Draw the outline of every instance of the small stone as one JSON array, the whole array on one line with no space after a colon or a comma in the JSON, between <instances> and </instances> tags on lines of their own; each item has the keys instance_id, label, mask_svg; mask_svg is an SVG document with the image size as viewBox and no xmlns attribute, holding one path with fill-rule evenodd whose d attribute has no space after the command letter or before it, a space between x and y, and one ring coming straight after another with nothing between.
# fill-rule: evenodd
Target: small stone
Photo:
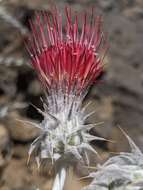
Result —
<instances>
[{"instance_id":1,"label":"small stone","mask_svg":"<svg viewBox=\"0 0 143 190\"><path fill-rule=\"evenodd\" d=\"M10 163L6 168L4 171L2 178L2 181L11 189L22 189L24 186L26 190L27 189L26 187L28 186L30 178L31 178L26 167L25 163L20 160L16 160L12 159Z\"/></svg>"},{"instance_id":2,"label":"small stone","mask_svg":"<svg viewBox=\"0 0 143 190\"><path fill-rule=\"evenodd\" d=\"M5 169L3 173L3 175L1 179L4 184L5 185L12 190L38 190L39 187L39 190L43 190L45 186L46 183L47 185L47 189L45 190L51 189L51 184L49 184L50 178L47 178L47 176L42 176L40 172L42 170L40 169L39 171L33 161L31 166L31 164L27 165L25 159L11 159L11 161L7 167ZM0 189L1 190L1 186ZM47 169L48 171L48 168Z\"/></svg>"},{"instance_id":3,"label":"small stone","mask_svg":"<svg viewBox=\"0 0 143 190\"><path fill-rule=\"evenodd\" d=\"M142 19L143 17L143 8L142 8L138 6L135 7L126 9L124 12L124 15L130 18L132 18L137 19L135 18Z\"/></svg>"},{"instance_id":4,"label":"small stone","mask_svg":"<svg viewBox=\"0 0 143 190\"><path fill-rule=\"evenodd\" d=\"M28 155L29 147L27 145L15 144L15 146L13 148L13 157L16 158L20 159L23 158L28 159Z\"/></svg>"},{"instance_id":5,"label":"small stone","mask_svg":"<svg viewBox=\"0 0 143 190\"><path fill-rule=\"evenodd\" d=\"M123 151L125 152L129 150L129 146L127 140L121 131L118 127L113 127L111 133L111 135L110 140L113 142L108 142L108 150L111 152L116 152L114 153L119 152L123 152Z\"/></svg>"},{"instance_id":6,"label":"small stone","mask_svg":"<svg viewBox=\"0 0 143 190\"><path fill-rule=\"evenodd\" d=\"M102 8L105 10L109 10L113 8L114 4L114 1L112 0L107 0L109 1L105 0L100 0L99 3L99 4L101 7Z\"/></svg>"},{"instance_id":7,"label":"small stone","mask_svg":"<svg viewBox=\"0 0 143 190\"><path fill-rule=\"evenodd\" d=\"M2 167L6 166L7 162L9 159L11 154L9 153L11 152L10 149L10 141L8 132L5 126L1 124L0 125L0 168L4 168Z\"/></svg>"},{"instance_id":8,"label":"small stone","mask_svg":"<svg viewBox=\"0 0 143 190\"><path fill-rule=\"evenodd\" d=\"M41 86L38 80L35 80L31 82L28 88L28 92L33 95L35 96L40 95L42 91Z\"/></svg>"},{"instance_id":9,"label":"small stone","mask_svg":"<svg viewBox=\"0 0 143 190\"><path fill-rule=\"evenodd\" d=\"M11 189L6 186L2 186L0 189L3 190L9 190Z\"/></svg>"},{"instance_id":10,"label":"small stone","mask_svg":"<svg viewBox=\"0 0 143 190\"><path fill-rule=\"evenodd\" d=\"M92 130L94 135L94 132L100 135L102 136L100 137L108 138L112 129L112 125L111 125L113 118L113 110L112 99L110 98L101 98L103 99L99 102L94 100L95 99L90 99L91 105L90 103L86 110L87 115L89 113L94 113L89 117L87 118L86 122L89 123L98 124L99 122L99 125L95 126ZM86 101L89 102L89 101L90 100Z\"/></svg>"},{"instance_id":11,"label":"small stone","mask_svg":"<svg viewBox=\"0 0 143 190\"><path fill-rule=\"evenodd\" d=\"M6 145L9 140L9 137L8 132L5 126L1 124L0 125L0 147L1 149Z\"/></svg>"}]
</instances>

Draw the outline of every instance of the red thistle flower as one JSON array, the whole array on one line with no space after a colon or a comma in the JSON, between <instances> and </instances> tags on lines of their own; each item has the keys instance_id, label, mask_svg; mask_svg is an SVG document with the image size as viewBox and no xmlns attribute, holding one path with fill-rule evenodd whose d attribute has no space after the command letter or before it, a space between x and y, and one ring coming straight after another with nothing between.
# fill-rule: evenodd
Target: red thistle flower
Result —
<instances>
[{"instance_id":1,"label":"red thistle flower","mask_svg":"<svg viewBox=\"0 0 143 190\"><path fill-rule=\"evenodd\" d=\"M42 133L31 145L29 152L29 157L35 150L36 159L39 166L41 160L47 158L56 162L60 159L64 159L66 162L71 156L79 160L84 160L82 155L85 155L85 160L89 163L87 152L87 150L91 151L97 154L96 150L93 149L89 142L93 140L106 140L102 138L90 135L88 132L96 124L85 124L85 120L93 113L85 114L86 106L81 108L82 101L86 94L87 90L93 82L95 82L97 78L103 70L103 63L102 65L103 58L102 56L105 52L105 41L102 29L101 17L97 17L93 16L93 10L90 18L85 12L82 16L82 23L80 27L79 15L78 17L76 13L74 15L69 8L65 8L65 15L66 19L63 27L62 17L56 8L50 15L48 12L42 11L35 14L35 22L31 21L30 22L32 33L27 44L28 50L31 56L33 66L36 70L43 85L46 91L48 91L48 96L47 100L48 106L44 103L44 111L38 110L43 114L44 118L40 125L34 125L41 129ZM63 183L65 179L62 175L64 168L56 177L53 189L62 189Z\"/></svg>"},{"instance_id":2,"label":"red thistle flower","mask_svg":"<svg viewBox=\"0 0 143 190\"><path fill-rule=\"evenodd\" d=\"M102 30L102 24L101 17L93 16L93 10L90 18L85 12L82 16L82 25L80 30L80 26L79 16L75 13L73 14L69 8L65 8L65 14L66 20L63 28L63 24L62 17L56 8L50 15L49 12L42 11L35 14L36 17L35 22L31 21L30 22L32 33L28 43L28 50L30 53L33 67L35 68L44 86L48 91L49 95L52 100L51 107L54 100L57 105L58 103L57 97L62 96L62 102L59 103L64 103L68 104L69 98L70 96L84 98L86 90L97 78L103 70L103 63L102 65L103 57L100 55L103 55L105 51L105 39ZM89 20L90 24L87 24Z\"/></svg>"}]
</instances>

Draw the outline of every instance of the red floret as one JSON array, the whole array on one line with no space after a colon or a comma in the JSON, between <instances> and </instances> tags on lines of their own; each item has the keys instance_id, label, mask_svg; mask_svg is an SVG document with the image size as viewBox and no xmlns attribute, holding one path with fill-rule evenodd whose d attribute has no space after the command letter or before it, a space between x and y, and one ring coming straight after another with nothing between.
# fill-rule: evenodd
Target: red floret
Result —
<instances>
[{"instance_id":1,"label":"red floret","mask_svg":"<svg viewBox=\"0 0 143 190\"><path fill-rule=\"evenodd\" d=\"M107 47L106 44L106 40L104 37L102 30L102 22L101 17L93 16L93 10L91 16L88 17L85 12L81 17L76 14L71 12L71 9L65 7L65 16L66 18L64 26L63 25L62 16L55 7L55 9L51 14L45 11L37 12L35 16L35 21L30 21L31 31L32 29L32 34L29 39L27 44L28 50L31 56L32 62L33 67L36 69L39 76L46 89L50 92L51 90L56 92L60 90L64 94L68 94L81 95L97 78L103 70L103 56Z\"/></svg>"}]
</instances>

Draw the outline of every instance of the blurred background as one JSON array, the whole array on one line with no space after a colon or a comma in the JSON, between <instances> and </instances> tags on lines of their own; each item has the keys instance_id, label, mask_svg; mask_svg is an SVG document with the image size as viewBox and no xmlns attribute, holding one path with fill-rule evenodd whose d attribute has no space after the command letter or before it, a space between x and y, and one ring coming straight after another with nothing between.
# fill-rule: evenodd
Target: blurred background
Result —
<instances>
[{"instance_id":1,"label":"blurred background","mask_svg":"<svg viewBox=\"0 0 143 190\"><path fill-rule=\"evenodd\" d=\"M38 136L39 131L31 126L18 120L24 120L40 122L42 118L31 104L41 107L40 97L44 94L43 93L36 75L29 63L30 61L25 49L24 40L29 32L28 23L28 19L33 18L35 10L47 9L50 13L50 8L51 4L56 4L59 9L63 11L65 5L71 6L73 10L82 11L87 10L90 6L95 6L97 15L99 14L103 15L104 25L104 29L108 34L110 47L105 59L106 66L99 83L93 86L86 98L84 104L91 100L91 103L86 112L96 110L95 114L89 118L88 122L103 122L105 123L90 132L114 141L101 143L97 142L92 142L93 147L95 147L101 156L100 161L94 154L89 154L91 162L91 166L95 166L97 162L102 162L115 153L122 151L128 150L128 144L124 136L117 126L119 126L125 130L143 151L143 57L143 0L63 0L59 1L37 0L0 0L0 190L39 190L51 190L52 179L54 174L52 168L49 173L47 163L38 171L34 162L32 160L27 166L28 150L30 143ZM78 190L84 185L88 183L82 180L77 180L81 177L87 175L88 169L79 164L75 164L74 170L70 169L70 180L67 181L66 189Z\"/></svg>"}]
</instances>

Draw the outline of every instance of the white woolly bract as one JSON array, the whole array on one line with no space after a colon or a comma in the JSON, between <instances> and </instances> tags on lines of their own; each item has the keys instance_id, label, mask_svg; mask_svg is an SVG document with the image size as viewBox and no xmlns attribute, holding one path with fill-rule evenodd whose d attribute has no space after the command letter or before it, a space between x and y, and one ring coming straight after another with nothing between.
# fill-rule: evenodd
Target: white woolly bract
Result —
<instances>
[{"instance_id":1,"label":"white woolly bract","mask_svg":"<svg viewBox=\"0 0 143 190\"><path fill-rule=\"evenodd\" d=\"M134 190L142 190L143 188L143 155L139 148L138 148L128 135L125 134L129 142L132 151L129 153L123 152L116 156L114 156L110 158L104 164L98 168L97 172L92 173L88 176L93 178L95 178L94 179L88 187L84 188L84 190Z\"/></svg>"},{"instance_id":2,"label":"white woolly bract","mask_svg":"<svg viewBox=\"0 0 143 190\"><path fill-rule=\"evenodd\" d=\"M54 111L55 104L54 106L53 104L53 109L50 105L50 109L44 102L44 105L45 111L42 112L42 111L37 108L37 109L44 117L44 119L41 124L37 125L36 123L35 127L41 128L41 135L34 140L34 141L31 145L29 152L29 156L33 153L35 156L39 167L40 165L40 161L43 159L50 159L53 163L58 160L61 159L65 159L69 156L72 156L77 159L83 161L83 156L82 158L83 153L87 155L86 151L88 150L93 152L97 154L96 149L95 151L89 143L90 141L95 140L104 140L106 139L94 136L93 136L89 134L89 130L99 124L85 124L85 119L88 117L89 113L86 117L85 113L86 105L83 109L79 108L81 107L79 102L74 100L74 104L70 103L65 106L66 105L61 105L61 111L59 112ZM89 162L87 156L86 158L87 163ZM49 112L49 110L52 110L52 113Z\"/></svg>"}]
</instances>

